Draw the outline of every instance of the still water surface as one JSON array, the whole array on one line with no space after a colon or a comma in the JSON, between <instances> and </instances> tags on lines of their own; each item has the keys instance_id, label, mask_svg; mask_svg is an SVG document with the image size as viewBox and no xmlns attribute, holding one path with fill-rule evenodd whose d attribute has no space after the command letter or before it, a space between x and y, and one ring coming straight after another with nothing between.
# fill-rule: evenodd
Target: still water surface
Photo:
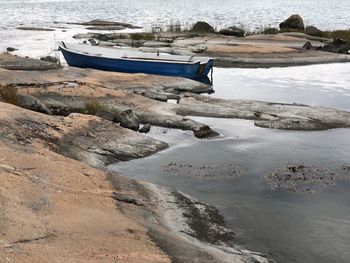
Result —
<instances>
[{"instance_id":1,"label":"still water surface","mask_svg":"<svg viewBox=\"0 0 350 263\"><path fill-rule=\"evenodd\" d=\"M187 132L157 128L152 129L151 136L170 143L170 149L145 159L117 164L111 167L124 175L167 186L186 192L203 201L216 206L225 217L227 222L237 233L236 240L248 248L268 253L279 262L350 262L350 180L338 181L336 185L314 194L272 191L263 179L264 174L293 161L331 169L349 178L350 174L343 173L341 166L350 163L350 129L338 129L316 132L285 131L266 129L255 127L251 121L241 120L227 120L208 118L195 118L222 133L219 138L208 140L195 139L191 133ZM350 64L334 64L287 68L261 69L215 69L214 87L216 92L213 96L224 98L255 99L282 102L293 102L335 107L341 109L350 110ZM194 166L207 165L219 166L232 163L243 168L246 175L236 179L201 180L167 173L163 170L170 162L188 163Z\"/></svg>"},{"instance_id":2,"label":"still water surface","mask_svg":"<svg viewBox=\"0 0 350 263\"><path fill-rule=\"evenodd\" d=\"M305 25L314 25L324 30L343 29L350 29L350 0L295 0L291 1L279 0L248 0L244 1L236 0L130 0L16 0L0 0L0 52L5 51L8 46L20 49L15 54L37 58L49 54L54 56L55 40L73 41L72 36L78 33L87 33L88 31L82 26L67 24L73 22L84 22L96 19L110 20L130 23L144 27L143 31L148 30L153 26L165 26L170 24L179 23L187 27L200 20L208 22L218 29L229 26L236 25L242 26L250 30L255 30L267 26L278 27L279 23L292 14L299 13L304 19ZM31 27L41 27L54 29L55 31L46 32L38 31L24 31L15 29L20 26ZM114 31L118 32L128 32L126 31Z\"/></svg>"},{"instance_id":3,"label":"still water surface","mask_svg":"<svg viewBox=\"0 0 350 263\"><path fill-rule=\"evenodd\" d=\"M164 24L178 21L184 24L191 24L199 20L210 22L213 26L220 27L240 23L251 29L263 26L276 26L291 14L298 13L304 17L306 24L313 24L323 29L350 28L350 1L346 0L295 0L291 1L279 0L248 0L242 1L236 0L139 0L41 0L0 0L0 27L4 28L17 26L21 23L27 26L39 25L44 26L55 21L62 22L70 22L85 21L93 19L109 19L124 22L129 22L147 27L152 24Z\"/></svg>"}]
</instances>

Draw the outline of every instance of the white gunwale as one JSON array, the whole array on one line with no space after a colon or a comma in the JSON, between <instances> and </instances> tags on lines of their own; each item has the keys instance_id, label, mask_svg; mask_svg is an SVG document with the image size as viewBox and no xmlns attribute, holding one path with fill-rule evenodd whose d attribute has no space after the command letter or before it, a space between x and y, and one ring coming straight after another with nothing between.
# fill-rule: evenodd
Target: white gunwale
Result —
<instances>
[{"instance_id":1,"label":"white gunwale","mask_svg":"<svg viewBox=\"0 0 350 263\"><path fill-rule=\"evenodd\" d=\"M57 43L60 48L70 52L86 56L100 58L127 60L162 63L183 64L198 64L196 63L204 64L208 62L211 58L205 57L199 58L191 56L165 55L167 54L146 53L129 49L120 49L100 47L92 46L84 44L79 44L67 43L62 41Z\"/></svg>"}]
</instances>

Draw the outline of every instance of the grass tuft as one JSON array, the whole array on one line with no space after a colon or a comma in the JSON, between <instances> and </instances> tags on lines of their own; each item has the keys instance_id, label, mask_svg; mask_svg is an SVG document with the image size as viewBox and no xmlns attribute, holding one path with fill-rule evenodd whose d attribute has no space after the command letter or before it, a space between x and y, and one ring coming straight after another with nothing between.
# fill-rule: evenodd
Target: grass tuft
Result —
<instances>
[{"instance_id":1,"label":"grass tuft","mask_svg":"<svg viewBox=\"0 0 350 263\"><path fill-rule=\"evenodd\" d=\"M261 33L264 34L272 34L274 35L279 33L280 32L279 29L271 27L264 27L263 29L262 27Z\"/></svg>"},{"instance_id":2,"label":"grass tuft","mask_svg":"<svg viewBox=\"0 0 350 263\"><path fill-rule=\"evenodd\" d=\"M84 112L85 114L94 115L100 110L106 109L106 106L95 99L93 99L85 103L85 110Z\"/></svg>"},{"instance_id":3,"label":"grass tuft","mask_svg":"<svg viewBox=\"0 0 350 263\"><path fill-rule=\"evenodd\" d=\"M8 86L0 86L0 101L7 102L5 103L10 103L16 105L17 105L18 96L18 92L17 88Z\"/></svg>"},{"instance_id":4,"label":"grass tuft","mask_svg":"<svg viewBox=\"0 0 350 263\"><path fill-rule=\"evenodd\" d=\"M336 39L336 38L340 38L348 42L350 42L350 29L348 30L343 30L327 31L323 32L323 37L327 38Z\"/></svg>"},{"instance_id":5,"label":"grass tuft","mask_svg":"<svg viewBox=\"0 0 350 263\"><path fill-rule=\"evenodd\" d=\"M137 41L138 40L154 40L155 38L154 34L145 32L141 33L135 33L131 34L130 38L133 40Z\"/></svg>"}]
</instances>

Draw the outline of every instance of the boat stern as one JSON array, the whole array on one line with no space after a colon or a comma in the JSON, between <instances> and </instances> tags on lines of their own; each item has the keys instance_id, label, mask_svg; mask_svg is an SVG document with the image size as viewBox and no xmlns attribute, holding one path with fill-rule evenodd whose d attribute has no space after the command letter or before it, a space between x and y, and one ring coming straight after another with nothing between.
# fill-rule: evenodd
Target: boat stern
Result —
<instances>
[{"instance_id":1,"label":"boat stern","mask_svg":"<svg viewBox=\"0 0 350 263\"><path fill-rule=\"evenodd\" d=\"M204 58L203 60L202 58L198 67L197 74L197 78L199 78L207 76L212 68L213 68L214 60L215 59L209 58Z\"/></svg>"}]
</instances>

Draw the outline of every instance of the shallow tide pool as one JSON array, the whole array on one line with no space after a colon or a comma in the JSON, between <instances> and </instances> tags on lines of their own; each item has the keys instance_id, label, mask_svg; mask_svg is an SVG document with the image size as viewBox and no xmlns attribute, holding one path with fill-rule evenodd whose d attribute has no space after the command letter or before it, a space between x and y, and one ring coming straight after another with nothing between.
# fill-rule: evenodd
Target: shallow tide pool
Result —
<instances>
[{"instance_id":1,"label":"shallow tide pool","mask_svg":"<svg viewBox=\"0 0 350 263\"><path fill-rule=\"evenodd\" d=\"M208 118L195 118L220 132L221 136L215 139L203 140L195 139L191 132L153 127L150 136L169 143L171 147L167 150L147 158L120 163L110 167L124 175L150 182L175 188L217 207L225 217L227 224L235 230L236 234L235 242L241 244L247 248L270 254L278 262L350 262L350 174L342 169L342 165L350 164L350 129L336 129L324 131L310 132L274 130L255 127L252 121ZM332 64L285 68L259 69L215 69L214 82L215 94L209 95L222 98L252 99L291 103L302 103L350 110L350 64ZM294 193L277 190L273 191L263 178L265 174L288 164L290 162L303 162L308 165L330 169L343 176L343 180L338 180L335 185L314 193ZM196 167L206 166L215 167L225 167L233 165L242 168L243 174L236 178L206 180L169 172L168 168L171 163L184 164Z\"/></svg>"}]
</instances>

